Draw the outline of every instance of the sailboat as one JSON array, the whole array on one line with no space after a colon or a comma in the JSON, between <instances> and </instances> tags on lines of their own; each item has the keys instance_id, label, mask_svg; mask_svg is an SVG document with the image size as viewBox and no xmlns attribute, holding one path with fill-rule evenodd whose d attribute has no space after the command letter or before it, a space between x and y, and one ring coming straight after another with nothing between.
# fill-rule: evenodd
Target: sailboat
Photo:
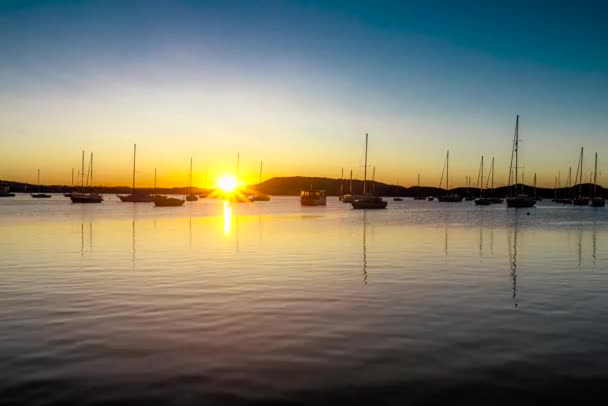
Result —
<instances>
[{"instance_id":1,"label":"sailboat","mask_svg":"<svg viewBox=\"0 0 608 406\"><path fill-rule=\"evenodd\" d=\"M354 199L353 197L352 186L353 179L352 178L352 168L350 171L349 194L344 194L340 200L344 203L352 203Z\"/></svg>"},{"instance_id":2,"label":"sailboat","mask_svg":"<svg viewBox=\"0 0 608 406\"><path fill-rule=\"evenodd\" d=\"M49 198L53 197L49 194L41 193L32 193L31 196L33 198ZM39 190L40 184L40 169L38 169L37 172L37 187Z\"/></svg>"},{"instance_id":3,"label":"sailboat","mask_svg":"<svg viewBox=\"0 0 608 406\"><path fill-rule=\"evenodd\" d=\"M449 149L446 155L446 160L444 169L446 173L446 194L438 197L439 202L462 202L463 198L457 194L453 193L449 195ZM442 180L441 178L439 188L441 188ZM443 172L442 177L443 179Z\"/></svg>"},{"instance_id":4,"label":"sailboat","mask_svg":"<svg viewBox=\"0 0 608 406\"><path fill-rule=\"evenodd\" d=\"M518 179L518 147L519 115L517 115L513 145L510 170L509 175L509 183L508 187L509 195L506 199L507 207L516 208L529 208L535 206L536 200L522 193L520 194L517 193ZM513 155L515 158L515 180L512 188L510 183L513 166Z\"/></svg>"},{"instance_id":5,"label":"sailboat","mask_svg":"<svg viewBox=\"0 0 608 406\"><path fill-rule=\"evenodd\" d=\"M70 198L73 203L100 203L103 201L103 197L98 193L93 192L85 193L84 170L84 150L82 154L81 186L81 192L75 192L71 193ZM87 179L87 185L90 177L92 187L93 181L93 153L91 153L89 168Z\"/></svg>"},{"instance_id":6,"label":"sailboat","mask_svg":"<svg viewBox=\"0 0 608 406\"><path fill-rule=\"evenodd\" d=\"M581 149L575 182L579 182L578 185L578 193L572 200L572 204L578 206L585 206L589 205L589 198L582 196L583 171L583 146ZM576 185L575 188L576 190Z\"/></svg>"},{"instance_id":7,"label":"sailboat","mask_svg":"<svg viewBox=\"0 0 608 406\"><path fill-rule=\"evenodd\" d=\"M191 159L190 163L189 182L189 191L187 196L186 197L186 201L192 202L197 201L199 200L198 196L192 193L192 156Z\"/></svg>"},{"instance_id":8,"label":"sailboat","mask_svg":"<svg viewBox=\"0 0 608 406\"><path fill-rule=\"evenodd\" d=\"M129 195L118 195L119 199L123 202L127 202L138 203L140 202L145 203L153 202L153 198L149 193L145 192L136 192L135 187L136 160L136 144L134 144L133 159L133 165L132 188L132 193Z\"/></svg>"},{"instance_id":9,"label":"sailboat","mask_svg":"<svg viewBox=\"0 0 608 406\"><path fill-rule=\"evenodd\" d=\"M483 155L481 158L480 168L478 178L479 191L480 197L476 199L475 200L475 204L479 206L487 206L493 203L492 202L489 198L487 198L482 196L484 188L483 187Z\"/></svg>"},{"instance_id":10,"label":"sailboat","mask_svg":"<svg viewBox=\"0 0 608 406\"><path fill-rule=\"evenodd\" d=\"M593 192L591 200L589 202L590 206L595 207L604 207L605 205L605 199L601 197L597 196L597 151L595 154L595 165L593 183Z\"/></svg>"},{"instance_id":11,"label":"sailboat","mask_svg":"<svg viewBox=\"0 0 608 406\"><path fill-rule=\"evenodd\" d=\"M258 191L258 193L258 194L252 196L248 199L252 202L259 201L269 201L271 197L268 195ZM261 188L262 181L262 177L263 161L260 161L260 173L259 177L258 190Z\"/></svg>"},{"instance_id":12,"label":"sailboat","mask_svg":"<svg viewBox=\"0 0 608 406\"><path fill-rule=\"evenodd\" d=\"M372 194L368 194L366 188L367 181L366 177L367 173L367 165L368 143L368 135L366 132L365 155L364 177L363 190L363 195L353 200L352 205L354 209L385 209L388 203L378 196ZM374 188L375 190L375 183Z\"/></svg>"},{"instance_id":13,"label":"sailboat","mask_svg":"<svg viewBox=\"0 0 608 406\"><path fill-rule=\"evenodd\" d=\"M534 173L534 197L536 201L542 201L543 199L541 197L537 196L537 175L538 174Z\"/></svg>"},{"instance_id":14,"label":"sailboat","mask_svg":"<svg viewBox=\"0 0 608 406\"><path fill-rule=\"evenodd\" d=\"M424 198L421 193L420 180L420 173L418 173L417 180L417 193L414 197L414 200L425 200L425 196Z\"/></svg>"},{"instance_id":15,"label":"sailboat","mask_svg":"<svg viewBox=\"0 0 608 406\"><path fill-rule=\"evenodd\" d=\"M182 206L186 200L177 198L154 194L152 196L152 200L157 207L173 207ZM155 184L154 188L156 192L156 167L155 170Z\"/></svg>"},{"instance_id":16,"label":"sailboat","mask_svg":"<svg viewBox=\"0 0 608 406\"><path fill-rule=\"evenodd\" d=\"M503 204L504 199L498 197L494 197L494 164L495 160L493 156L492 159L490 168L490 172L487 178L485 187L486 195L491 195L483 198L488 201L492 204Z\"/></svg>"}]
</instances>

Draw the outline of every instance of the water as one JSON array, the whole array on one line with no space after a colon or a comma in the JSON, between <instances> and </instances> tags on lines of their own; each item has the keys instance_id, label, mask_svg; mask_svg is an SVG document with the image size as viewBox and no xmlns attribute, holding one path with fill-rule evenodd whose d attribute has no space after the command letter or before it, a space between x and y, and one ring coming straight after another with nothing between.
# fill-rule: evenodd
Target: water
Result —
<instances>
[{"instance_id":1,"label":"water","mask_svg":"<svg viewBox=\"0 0 608 406\"><path fill-rule=\"evenodd\" d=\"M407 200L393 203L384 211L355 211L331 197L327 207L301 207L296 197L275 197L269 202L230 205L207 199L178 208L156 208L146 204L121 203L111 196L102 205L73 205L60 195L44 201L22 196L0 200L0 404L133 404L137 401L171 404L343 404L358 401L373 404L442 403L455 400L482 404L580 399L580 394L603 390L608 374L608 301L608 210L540 203L536 209L508 210L503 206L475 207L472 202L446 203Z\"/></svg>"}]
</instances>

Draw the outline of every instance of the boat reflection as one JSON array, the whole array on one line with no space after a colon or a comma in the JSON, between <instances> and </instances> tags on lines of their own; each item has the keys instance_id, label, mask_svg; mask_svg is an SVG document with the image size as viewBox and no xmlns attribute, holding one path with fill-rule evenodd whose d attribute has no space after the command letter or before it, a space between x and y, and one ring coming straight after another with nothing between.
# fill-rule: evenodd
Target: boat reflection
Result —
<instances>
[{"instance_id":1,"label":"boat reflection","mask_svg":"<svg viewBox=\"0 0 608 406\"><path fill-rule=\"evenodd\" d=\"M136 261L136 234L135 223L135 219L133 219L132 222L132 265L134 268Z\"/></svg>"},{"instance_id":2,"label":"boat reflection","mask_svg":"<svg viewBox=\"0 0 608 406\"><path fill-rule=\"evenodd\" d=\"M224 201L223 214L223 227L224 235L227 236L229 235L231 230L232 214L232 210L230 206L228 201Z\"/></svg>"}]
</instances>

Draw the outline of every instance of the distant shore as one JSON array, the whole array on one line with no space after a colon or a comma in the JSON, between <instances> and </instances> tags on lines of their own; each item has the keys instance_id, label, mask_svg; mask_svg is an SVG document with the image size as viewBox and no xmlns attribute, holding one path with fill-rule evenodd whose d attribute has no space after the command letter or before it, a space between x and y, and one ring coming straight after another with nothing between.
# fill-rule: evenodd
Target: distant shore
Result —
<instances>
[{"instance_id":1,"label":"distant shore","mask_svg":"<svg viewBox=\"0 0 608 406\"><path fill-rule=\"evenodd\" d=\"M258 184L245 186L244 191L259 192L277 196L298 196L301 190L309 188L323 189L331 196L335 196L345 193L349 193L351 180L314 177L292 176L294 177L275 177ZM447 192L443 189L427 186L416 186L408 187L368 181L367 190L375 191L378 195L387 196L412 197L417 196L437 196ZM80 186L58 185L35 185L5 180L0 180L0 184L7 184L13 193L23 193L37 192L46 193L65 193L75 190L80 190ZM579 191L579 184L570 188L564 187L556 189L552 188L536 188L536 196L543 198L564 197L570 196L573 190ZM85 188L85 190L94 190L101 193L112 194L131 194L132 188L128 186L118 186L112 187L99 185ZM142 192L162 194L174 194L179 195L188 194L190 190L188 187L161 188L144 188L136 188ZM457 187L450 189L450 193L457 193L463 196L469 195L475 197L479 196L480 192L478 188ZM503 186L490 190L484 190L482 195L501 197L507 195L507 186ZM363 180L352 179L352 192L357 195L363 192ZM593 194L593 184L585 183L580 186L582 195L589 196ZM216 190L193 187L192 194L205 194ZM528 185L523 185L523 193L533 196L535 192L535 187ZM606 190L598 184L596 196L606 197ZM521 184L517 190L522 191Z\"/></svg>"}]
</instances>

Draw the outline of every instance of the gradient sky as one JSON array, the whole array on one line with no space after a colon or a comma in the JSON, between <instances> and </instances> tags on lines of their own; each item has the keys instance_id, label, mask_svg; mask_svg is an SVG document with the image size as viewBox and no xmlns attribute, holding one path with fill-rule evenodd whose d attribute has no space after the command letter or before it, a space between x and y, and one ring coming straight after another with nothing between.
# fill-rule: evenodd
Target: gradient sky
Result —
<instances>
[{"instance_id":1,"label":"gradient sky","mask_svg":"<svg viewBox=\"0 0 608 406\"><path fill-rule=\"evenodd\" d=\"M480 154L496 157L496 183L506 183L516 113L520 115L521 162L528 181L537 171L540 184L551 186L559 169L564 180L569 165L576 167L580 147L585 146L585 176L587 180L595 150L600 156L601 183L608 184L608 7L599 2L515 1L440 2L272 1L0 1L0 179L35 182L37 168L41 169L43 183L70 183L71 167L79 168L81 150L94 151L96 184L130 185L133 142L138 144L138 185L152 185L155 166L160 186L186 185L190 155L194 157L194 183L203 186L206 171L210 182L224 173L235 173L236 155L240 151L242 180L257 183L259 160L264 160L264 177L299 175L339 177L342 168L362 178L364 133L370 133L369 159L380 181L412 185L420 171L423 184L438 185L446 150L451 149L450 186L462 185L466 175L477 178Z\"/></svg>"}]
</instances>

